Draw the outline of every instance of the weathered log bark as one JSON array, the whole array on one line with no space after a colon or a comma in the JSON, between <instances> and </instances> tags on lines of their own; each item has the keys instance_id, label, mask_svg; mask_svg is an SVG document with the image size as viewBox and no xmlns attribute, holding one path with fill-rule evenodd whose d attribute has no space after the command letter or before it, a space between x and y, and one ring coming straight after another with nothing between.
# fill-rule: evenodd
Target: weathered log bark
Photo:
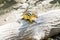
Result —
<instances>
[{"instance_id":1,"label":"weathered log bark","mask_svg":"<svg viewBox=\"0 0 60 40\"><path fill-rule=\"evenodd\" d=\"M21 26L21 24L17 22L14 22L10 23L0 26L0 40L25 40L31 38L33 39L31 40L35 40L36 39L37 40L44 39L42 38L50 36L60 33L60 9L58 10L54 10L47 12L45 13L47 14L44 14L39 17L40 19L39 21L43 21L41 24L31 25L28 23L27 25L27 22L20 21L21 23L25 23L25 24ZM28 24L29 24L29 25L28 26ZM42 20L41 19L42 18Z\"/></svg>"}]
</instances>

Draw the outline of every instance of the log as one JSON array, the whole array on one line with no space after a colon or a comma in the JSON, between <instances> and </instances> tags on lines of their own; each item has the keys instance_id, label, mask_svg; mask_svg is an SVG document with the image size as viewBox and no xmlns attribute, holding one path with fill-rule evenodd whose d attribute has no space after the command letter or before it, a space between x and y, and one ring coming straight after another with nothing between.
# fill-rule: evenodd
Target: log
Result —
<instances>
[{"instance_id":1,"label":"log","mask_svg":"<svg viewBox=\"0 0 60 40\"><path fill-rule=\"evenodd\" d=\"M45 14L39 16L37 20L40 19L38 20L43 22L39 23L28 24L30 23L23 20L18 19L20 20L18 23L18 21L10 23L0 26L0 40L30 40L28 39L36 40L34 39L39 40L46 38L50 36L56 35L56 34L60 33L60 9L56 10L52 10L45 13L47 14L43 13ZM41 19L42 17L42 20Z\"/></svg>"}]
</instances>

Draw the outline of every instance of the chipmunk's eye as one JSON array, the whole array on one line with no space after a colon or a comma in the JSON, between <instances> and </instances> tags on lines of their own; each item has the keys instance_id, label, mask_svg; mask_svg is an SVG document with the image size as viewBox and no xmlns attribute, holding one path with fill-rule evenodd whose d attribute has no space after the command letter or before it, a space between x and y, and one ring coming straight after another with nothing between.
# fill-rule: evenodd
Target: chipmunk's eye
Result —
<instances>
[{"instance_id":1,"label":"chipmunk's eye","mask_svg":"<svg viewBox=\"0 0 60 40\"><path fill-rule=\"evenodd\" d=\"M33 15L30 13L28 13L28 15Z\"/></svg>"}]
</instances>

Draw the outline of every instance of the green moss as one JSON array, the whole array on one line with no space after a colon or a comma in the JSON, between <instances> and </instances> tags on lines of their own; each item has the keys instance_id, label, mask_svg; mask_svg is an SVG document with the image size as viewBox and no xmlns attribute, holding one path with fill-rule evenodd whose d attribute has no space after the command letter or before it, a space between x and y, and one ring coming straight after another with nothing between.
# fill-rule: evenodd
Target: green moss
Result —
<instances>
[{"instance_id":1,"label":"green moss","mask_svg":"<svg viewBox=\"0 0 60 40\"><path fill-rule=\"evenodd\" d=\"M0 4L4 2L6 0L0 0Z\"/></svg>"}]
</instances>

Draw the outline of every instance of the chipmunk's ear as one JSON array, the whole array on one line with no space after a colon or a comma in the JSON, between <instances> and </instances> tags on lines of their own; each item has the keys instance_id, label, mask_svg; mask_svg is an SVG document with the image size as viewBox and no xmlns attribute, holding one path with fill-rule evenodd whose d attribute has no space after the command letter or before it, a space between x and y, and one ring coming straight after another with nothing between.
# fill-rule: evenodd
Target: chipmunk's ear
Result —
<instances>
[{"instance_id":1,"label":"chipmunk's ear","mask_svg":"<svg viewBox=\"0 0 60 40\"><path fill-rule=\"evenodd\" d=\"M37 12L33 11L32 10L32 14L35 14L35 16Z\"/></svg>"},{"instance_id":2,"label":"chipmunk's ear","mask_svg":"<svg viewBox=\"0 0 60 40\"><path fill-rule=\"evenodd\" d=\"M38 15L37 17L36 12L33 11L32 14L36 16L35 17L39 18L38 17Z\"/></svg>"},{"instance_id":3,"label":"chipmunk's ear","mask_svg":"<svg viewBox=\"0 0 60 40\"><path fill-rule=\"evenodd\" d=\"M34 10L33 12L32 10L32 14L35 14Z\"/></svg>"},{"instance_id":4,"label":"chipmunk's ear","mask_svg":"<svg viewBox=\"0 0 60 40\"><path fill-rule=\"evenodd\" d=\"M29 13L26 11L24 11L22 15L23 17L23 15Z\"/></svg>"}]
</instances>

